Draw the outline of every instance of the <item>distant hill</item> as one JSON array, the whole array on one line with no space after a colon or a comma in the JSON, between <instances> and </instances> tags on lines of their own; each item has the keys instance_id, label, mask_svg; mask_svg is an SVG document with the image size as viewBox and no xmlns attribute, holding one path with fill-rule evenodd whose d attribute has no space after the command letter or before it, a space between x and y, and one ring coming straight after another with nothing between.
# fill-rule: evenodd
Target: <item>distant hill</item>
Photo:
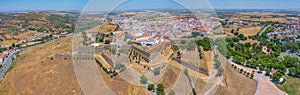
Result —
<instances>
[{"instance_id":1,"label":"distant hill","mask_svg":"<svg viewBox=\"0 0 300 95\"><path fill-rule=\"evenodd\" d=\"M75 21L77 20L78 14L70 13L67 12L62 15L61 15L57 13L53 14L45 12L35 11L34 12L16 13L0 13L0 19L1 17L0 26L0 34L12 33L25 32L29 30L34 31L42 32L53 33L53 34L63 32L67 32L73 29L74 29ZM69 15L66 14L71 14Z\"/></svg>"}]
</instances>

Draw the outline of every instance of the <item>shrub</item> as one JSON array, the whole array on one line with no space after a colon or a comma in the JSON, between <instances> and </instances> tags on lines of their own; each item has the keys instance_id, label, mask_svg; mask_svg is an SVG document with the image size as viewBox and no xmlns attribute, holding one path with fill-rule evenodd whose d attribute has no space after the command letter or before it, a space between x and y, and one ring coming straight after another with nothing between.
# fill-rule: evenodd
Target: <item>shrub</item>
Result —
<instances>
[{"instance_id":1,"label":"shrub","mask_svg":"<svg viewBox=\"0 0 300 95\"><path fill-rule=\"evenodd\" d=\"M115 70L112 75L113 77L118 75L118 74Z\"/></svg>"},{"instance_id":2,"label":"shrub","mask_svg":"<svg viewBox=\"0 0 300 95\"><path fill-rule=\"evenodd\" d=\"M140 77L140 82L143 84L147 84L148 79L143 75L141 76Z\"/></svg>"},{"instance_id":3,"label":"shrub","mask_svg":"<svg viewBox=\"0 0 300 95\"><path fill-rule=\"evenodd\" d=\"M121 71L118 72L124 72L122 71L126 70L126 66L123 64L117 64L116 63L115 68Z\"/></svg>"},{"instance_id":4,"label":"shrub","mask_svg":"<svg viewBox=\"0 0 300 95\"><path fill-rule=\"evenodd\" d=\"M224 69L223 68L219 68L218 71L217 75L219 76L223 75L224 71Z\"/></svg>"},{"instance_id":5,"label":"shrub","mask_svg":"<svg viewBox=\"0 0 300 95\"><path fill-rule=\"evenodd\" d=\"M185 69L184 72L185 75L188 75L188 69Z\"/></svg>"},{"instance_id":6,"label":"shrub","mask_svg":"<svg viewBox=\"0 0 300 95\"><path fill-rule=\"evenodd\" d=\"M160 91L156 92L156 95L165 95L165 92L161 92Z\"/></svg>"},{"instance_id":7,"label":"shrub","mask_svg":"<svg viewBox=\"0 0 300 95\"><path fill-rule=\"evenodd\" d=\"M110 44L110 40L105 40L105 44Z\"/></svg>"},{"instance_id":8,"label":"shrub","mask_svg":"<svg viewBox=\"0 0 300 95\"><path fill-rule=\"evenodd\" d=\"M149 84L147 89L151 91L154 90L154 84Z\"/></svg>"},{"instance_id":9,"label":"shrub","mask_svg":"<svg viewBox=\"0 0 300 95\"><path fill-rule=\"evenodd\" d=\"M168 94L169 95L175 95L175 92L172 90L170 90Z\"/></svg>"},{"instance_id":10,"label":"shrub","mask_svg":"<svg viewBox=\"0 0 300 95\"><path fill-rule=\"evenodd\" d=\"M160 84L157 84L157 92L164 92L164 85L162 83L158 83Z\"/></svg>"},{"instance_id":11,"label":"shrub","mask_svg":"<svg viewBox=\"0 0 300 95\"><path fill-rule=\"evenodd\" d=\"M243 69L240 69L240 73L243 73Z\"/></svg>"},{"instance_id":12,"label":"shrub","mask_svg":"<svg viewBox=\"0 0 300 95\"><path fill-rule=\"evenodd\" d=\"M155 68L154 71L154 75L159 75L160 73L160 69L159 68Z\"/></svg>"},{"instance_id":13,"label":"shrub","mask_svg":"<svg viewBox=\"0 0 300 95\"><path fill-rule=\"evenodd\" d=\"M250 78L252 79L254 77L254 73L251 73Z\"/></svg>"}]
</instances>

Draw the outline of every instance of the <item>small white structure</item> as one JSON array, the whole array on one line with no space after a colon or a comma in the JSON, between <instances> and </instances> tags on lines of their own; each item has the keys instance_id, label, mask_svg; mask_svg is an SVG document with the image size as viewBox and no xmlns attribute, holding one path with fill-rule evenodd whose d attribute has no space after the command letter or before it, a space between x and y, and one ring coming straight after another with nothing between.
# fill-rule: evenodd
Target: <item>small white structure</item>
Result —
<instances>
[{"instance_id":1,"label":"small white structure","mask_svg":"<svg viewBox=\"0 0 300 95\"><path fill-rule=\"evenodd\" d=\"M100 43L92 43L91 46L97 47L101 45Z\"/></svg>"}]
</instances>

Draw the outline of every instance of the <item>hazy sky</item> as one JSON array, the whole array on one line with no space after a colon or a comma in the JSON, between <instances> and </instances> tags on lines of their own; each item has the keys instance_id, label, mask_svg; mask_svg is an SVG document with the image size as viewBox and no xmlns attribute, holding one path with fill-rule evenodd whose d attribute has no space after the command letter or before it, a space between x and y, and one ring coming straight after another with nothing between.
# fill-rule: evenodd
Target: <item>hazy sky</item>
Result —
<instances>
[{"instance_id":1,"label":"hazy sky","mask_svg":"<svg viewBox=\"0 0 300 95\"><path fill-rule=\"evenodd\" d=\"M0 11L21 10L82 10L88 4L89 0L0 0ZM206 0L187 0L185 1L189 1L194 4L199 4L199 6L203 6L200 4L207 5L212 5L213 8L222 9L300 9L300 0L207 0L211 3L210 4L205 2L203 3L201 2ZM127 0L127 4L123 4L121 8L128 9L132 9L153 8L177 8L181 7L181 6L167 0ZM100 9L99 10L103 8L108 7L116 6L121 1L125 1L123 0L93 0L95 1L91 1L89 5L94 6L95 6Z\"/></svg>"}]
</instances>

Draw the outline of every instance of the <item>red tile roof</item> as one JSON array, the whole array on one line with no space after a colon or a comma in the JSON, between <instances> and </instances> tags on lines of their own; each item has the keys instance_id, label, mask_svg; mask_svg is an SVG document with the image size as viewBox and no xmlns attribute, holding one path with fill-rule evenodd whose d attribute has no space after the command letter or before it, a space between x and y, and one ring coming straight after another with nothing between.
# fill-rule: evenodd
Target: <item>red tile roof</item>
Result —
<instances>
[{"instance_id":1,"label":"red tile roof","mask_svg":"<svg viewBox=\"0 0 300 95\"><path fill-rule=\"evenodd\" d=\"M6 57L6 54L1 54L0 57L2 59Z\"/></svg>"},{"instance_id":2,"label":"red tile roof","mask_svg":"<svg viewBox=\"0 0 300 95\"><path fill-rule=\"evenodd\" d=\"M135 38L141 38L150 36L150 34L146 33L145 32L142 36L138 36Z\"/></svg>"},{"instance_id":3,"label":"red tile roof","mask_svg":"<svg viewBox=\"0 0 300 95\"><path fill-rule=\"evenodd\" d=\"M273 74L275 74L277 72L274 68L271 72Z\"/></svg>"}]
</instances>

